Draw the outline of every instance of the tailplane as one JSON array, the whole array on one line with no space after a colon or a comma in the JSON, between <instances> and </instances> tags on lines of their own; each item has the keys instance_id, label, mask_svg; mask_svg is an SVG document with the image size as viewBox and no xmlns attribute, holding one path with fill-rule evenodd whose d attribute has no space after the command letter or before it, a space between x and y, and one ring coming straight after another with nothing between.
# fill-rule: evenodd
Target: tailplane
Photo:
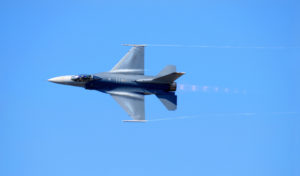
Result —
<instances>
[{"instance_id":1,"label":"tailplane","mask_svg":"<svg viewBox=\"0 0 300 176\"><path fill-rule=\"evenodd\" d=\"M172 65L169 65L165 67L152 81L157 82L167 83L171 83L173 82L184 74L183 72L176 72L176 66Z\"/></svg>"},{"instance_id":2,"label":"tailplane","mask_svg":"<svg viewBox=\"0 0 300 176\"><path fill-rule=\"evenodd\" d=\"M158 98L168 110L172 111L176 110L177 106L177 97L174 92L167 92L163 94L156 94L156 95Z\"/></svg>"},{"instance_id":3,"label":"tailplane","mask_svg":"<svg viewBox=\"0 0 300 176\"><path fill-rule=\"evenodd\" d=\"M176 72L176 66L174 65L168 65L158 73L156 77L159 77L167 75L171 73Z\"/></svg>"}]
</instances>

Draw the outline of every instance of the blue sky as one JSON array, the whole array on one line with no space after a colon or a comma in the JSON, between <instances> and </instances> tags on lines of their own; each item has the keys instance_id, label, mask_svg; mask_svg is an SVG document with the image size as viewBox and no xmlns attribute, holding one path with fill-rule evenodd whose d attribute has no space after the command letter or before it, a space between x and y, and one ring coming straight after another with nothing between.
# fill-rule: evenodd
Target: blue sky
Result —
<instances>
[{"instance_id":1,"label":"blue sky","mask_svg":"<svg viewBox=\"0 0 300 176\"><path fill-rule=\"evenodd\" d=\"M300 175L300 109L300 68L300 31L300 3L295 0L271 0L227 1L223 0L199 1L58 1L4 1L0 1L0 57L1 61L0 128L0 175L10 176L71 175L160 175L263 176ZM125 123L121 121L130 118L109 95L74 87L64 86L47 82L48 78L67 74L94 73L110 70L131 47L119 46L125 43L167 44L187 46L185 47L147 47L145 56L146 74L155 75L166 65L171 64L177 65L178 70L187 73L177 81L183 90L178 90L179 103L177 112L167 111L155 96L146 96L146 115L148 123ZM192 45L209 45L209 48L189 47Z\"/></svg>"}]
</instances>

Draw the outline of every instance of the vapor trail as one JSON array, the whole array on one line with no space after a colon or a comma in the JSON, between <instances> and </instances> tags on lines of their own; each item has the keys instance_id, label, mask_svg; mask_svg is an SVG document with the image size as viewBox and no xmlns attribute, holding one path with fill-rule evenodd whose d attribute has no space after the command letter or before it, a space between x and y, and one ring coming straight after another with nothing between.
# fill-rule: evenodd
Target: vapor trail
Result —
<instances>
[{"instance_id":1,"label":"vapor trail","mask_svg":"<svg viewBox=\"0 0 300 176\"><path fill-rule=\"evenodd\" d=\"M215 86L202 85L188 84L178 84L178 89L179 91L190 92L195 92L212 93L223 93L230 94L228 93L237 94L247 94L247 90L246 89L234 88L225 87Z\"/></svg>"},{"instance_id":2,"label":"vapor trail","mask_svg":"<svg viewBox=\"0 0 300 176\"><path fill-rule=\"evenodd\" d=\"M191 45L173 44L145 44L145 46L160 47L178 47L195 48L216 48L227 49L225 48L232 49L299 49L300 47L300 46L242 46L224 45Z\"/></svg>"},{"instance_id":3,"label":"vapor trail","mask_svg":"<svg viewBox=\"0 0 300 176\"><path fill-rule=\"evenodd\" d=\"M207 117L229 117L227 116L233 117L231 116L238 117L252 117L258 115L289 115L293 114L296 115L300 115L300 113L298 112L272 112L260 113L248 112L245 112L241 113L205 113L197 115L193 115L181 116L175 117L161 118L149 120L146 121L149 122L153 122L164 121L171 120L188 119L194 118Z\"/></svg>"}]
</instances>

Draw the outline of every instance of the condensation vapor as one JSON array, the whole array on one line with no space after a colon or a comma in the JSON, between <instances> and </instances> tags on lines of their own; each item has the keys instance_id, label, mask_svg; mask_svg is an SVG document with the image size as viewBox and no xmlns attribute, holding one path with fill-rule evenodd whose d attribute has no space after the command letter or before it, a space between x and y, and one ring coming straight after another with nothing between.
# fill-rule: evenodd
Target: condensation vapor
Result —
<instances>
[{"instance_id":1,"label":"condensation vapor","mask_svg":"<svg viewBox=\"0 0 300 176\"><path fill-rule=\"evenodd\" d=\"M262 113L248 112L245 112L241 113L206 113L195 115L180 116L176 117L160 118L149 120L147 121L149 122L153 122L164 121L173 120L188 119L206 117L253 117L259 115L270 115L274 116L283 115L300 115L300 112L268 112Z\"/></svg>"},{"instance_id":2,"label":"condensation vapor","mask_svg":"<svg viewBox=\"0 0 300 176\"><path fill-rule=\"evenodd\" d=\"M178 84L178 91L187 92L195 92L212 93L223 93L227 94L231 93L236 94L247 94L247 90L245 89L237 88L233 88L217 86L200 85L188 84Z\"/></svg>"},{"instance_id":3,"label":"condensation vapor","mask_svg":"<svg viewBox=\"0 0 300 176\"><path fill-rule=\"evenodd\" d=\"M145 46L158 47L178 47L195 48L212 48L229 49L299 49L300 47L300 46L242 46L224 45L190 45L172 44L145 44Z\"/></svg>"}]
</instances>

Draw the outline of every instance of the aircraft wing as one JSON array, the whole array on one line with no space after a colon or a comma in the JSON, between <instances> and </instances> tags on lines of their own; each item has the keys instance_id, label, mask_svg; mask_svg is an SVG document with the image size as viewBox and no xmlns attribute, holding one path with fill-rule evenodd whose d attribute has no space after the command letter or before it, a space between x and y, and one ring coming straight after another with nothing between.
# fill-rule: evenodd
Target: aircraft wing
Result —
<instances>
[{"instance_id":1,"label":"aircraft wing","mask_svg":"<svg viewBox=\"0 0 300 176\"><path fill-rule=\"evenodd\" d=\"M133 119L134 120L125 120L128 121L134 121L141 122L145 121L145 110L144 95L139 94L135 93L121 92L106 92L109 93L118 103Z\"/></svg>"},{"instance_id":2,"label":"aircraft wing","mask_svg":"<svg viewBox=\"0 0 300 176\"><path fill-rule=\"evenodd\" d=\"M123 58L114 66L110 72L127 74L131 74L144 75L144 46L146 45L130 45L128 46L133 46Z\"/></svg>"}]
</instances>

